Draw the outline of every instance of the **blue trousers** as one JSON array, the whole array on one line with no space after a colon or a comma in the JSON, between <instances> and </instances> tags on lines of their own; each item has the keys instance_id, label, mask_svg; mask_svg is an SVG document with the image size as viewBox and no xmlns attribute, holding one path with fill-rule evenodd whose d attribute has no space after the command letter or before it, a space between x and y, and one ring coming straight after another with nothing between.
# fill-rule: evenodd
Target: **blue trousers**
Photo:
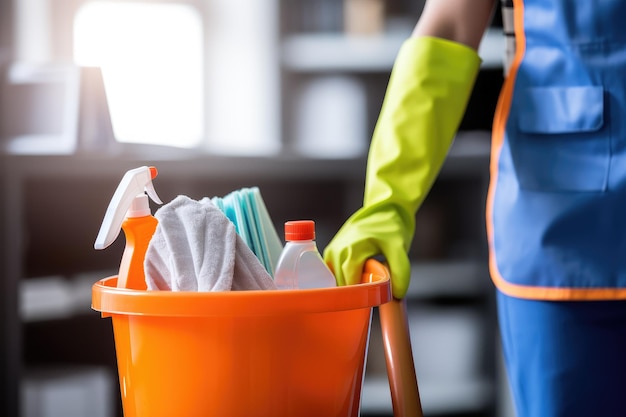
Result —
<instances>
[{"instance_id":1,"label":"blue trousers","mask_svg":"<svg viewBox=\"0 0 626 417\"><path fill-rule=\"evenodd\" d=\"M561 302L519 299L497 293L499 323L510 388L518 417L607 417L626 416L626 301L583 301Z\"/></svg>"}]
</instances>

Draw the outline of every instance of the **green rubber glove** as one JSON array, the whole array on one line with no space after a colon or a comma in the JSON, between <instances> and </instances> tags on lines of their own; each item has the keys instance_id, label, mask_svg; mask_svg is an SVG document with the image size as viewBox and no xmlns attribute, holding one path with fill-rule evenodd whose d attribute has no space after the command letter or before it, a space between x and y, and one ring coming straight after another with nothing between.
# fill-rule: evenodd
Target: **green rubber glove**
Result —
<instances>
[{"instance_id":1,"label":"green rubber glove","mask_svg":"<svg viewBox=\"0 0 626 417\"><path fill-rule=\"evenodd\" d=\"M363 206L348 219L325 249L324 259L334 273L339 285L360 283L363 265L368 258L383 255L390 269L393 297L400 299L406 295L410 277L410 264L408 252L415 230L415 214L425 198L441 168L465 111L480 65L480 58L472 48L443 39L428 37L413 37L404 42L396 58L369 150Z\"/></svg>"}]
</instances>

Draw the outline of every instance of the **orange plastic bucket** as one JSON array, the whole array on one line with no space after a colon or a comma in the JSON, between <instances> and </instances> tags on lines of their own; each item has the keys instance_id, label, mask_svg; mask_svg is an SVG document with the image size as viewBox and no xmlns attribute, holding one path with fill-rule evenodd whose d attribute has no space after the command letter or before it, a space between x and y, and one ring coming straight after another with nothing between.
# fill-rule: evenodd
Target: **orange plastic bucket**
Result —
<instances>
[{"instance_id":1,"label":"orange plastic bucket","mask_svg":"<svg viewBox=\"0 0 626 417\"><path fill-rule=\"evenodd\" d=\"M389 277L384 267L376 262L368 262L363 284L333 288L292 291L182 292L147 291L116 288L117 277L109 277L94 284L92 292L92 308L101 312L103 317L112 316L124 417L216 416L355 417L359 415L361 390L373 308L391 300Z\"/></svg>"}]
</instances>

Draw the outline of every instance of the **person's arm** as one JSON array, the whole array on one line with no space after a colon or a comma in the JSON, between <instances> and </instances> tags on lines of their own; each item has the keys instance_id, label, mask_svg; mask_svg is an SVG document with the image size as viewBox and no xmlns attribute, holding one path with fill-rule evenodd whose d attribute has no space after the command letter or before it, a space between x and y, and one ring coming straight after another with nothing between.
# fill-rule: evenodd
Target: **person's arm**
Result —
<instances>
[{"instance_id":1,"label":"person's arm","mask_svg":"<svg viewBox=\"0 0 626 417\"><path fill-rule=\"evenodd\" d=\"M428 0L425 5L419 20L412 34L413 37L426 36L441 38L465 45L477 50L484 33L493 15L495 0Z\"/></svg>"},{"instance_id":2,"label":"person's arm","mask_svg":"<svg viewBox=\"0 0 626 417\"><path fill-rule=\"evenodd\" d=\"M335 274L338 285L359 283L363 266L367 259L383 254L391 272L391 281L394 298L403 298L408 288L410 273L408 252L415 230L415 215L439 172L463 116L480 64L476 51L490 18L495 0L429 0L412 36L404 42L396 58L369 150L363 206L349 218L324 250L324 258Z\"/></svg>"}]
</instances>

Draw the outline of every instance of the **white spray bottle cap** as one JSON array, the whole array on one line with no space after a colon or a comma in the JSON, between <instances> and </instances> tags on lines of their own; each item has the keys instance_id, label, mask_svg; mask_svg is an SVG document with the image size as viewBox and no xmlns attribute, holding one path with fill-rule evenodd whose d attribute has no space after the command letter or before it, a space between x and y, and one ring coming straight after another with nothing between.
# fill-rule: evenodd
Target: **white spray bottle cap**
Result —
<instances>
[{"instance_id":1,"label":"white spray bottle cap","mask_svg":"<svg viewBox=\"0 0 626 417\"><path fill-rule=\"evenodd\" d=\"M150 167L145 166L127 171L118 186L111 200L106 212L100 229L94 245L95 250L104 249L113 243L121 231L121 227L125 218L130 217L143 217L151 214L149 205L148 196L157 203L162 205L162 202L156 193L151 180L157 176L157 171L155 167ZM144 192L147 192L148 197Z\"/></svg>"}]
</instances>

